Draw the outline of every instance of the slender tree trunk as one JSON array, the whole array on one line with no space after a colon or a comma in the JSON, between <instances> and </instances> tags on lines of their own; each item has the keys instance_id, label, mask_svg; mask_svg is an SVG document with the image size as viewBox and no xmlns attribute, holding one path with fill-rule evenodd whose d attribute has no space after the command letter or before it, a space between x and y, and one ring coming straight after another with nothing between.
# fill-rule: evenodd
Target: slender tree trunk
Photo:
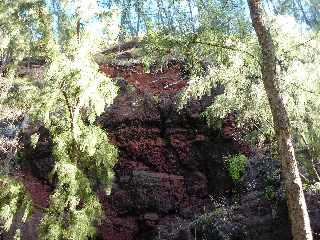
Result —
<instances>
[{"instance_id":1,"label":"slender tree trunk","mask_svg":"<svg viewBox=\"0 0 320 240\"><path fill-rule=\"evenodd\" d=\"M81 23L80 8L78 7L76 11L76 20L77 18L76 26L76 30L78 45L80 42L80 33Z\"/></svg>"},{"instance_id":2,"label":"slender tree trunk","mask_svg":"<svg viewBox=\"0 0 320 240\"><path fill-rule=\"evenodd\" d=\"M79 44L80 42L80 17L77 21L76 31L77 33L77 40Z\"/></svg>"},{"instance_id":3,"label":"slender tree trunk","mask_svg":"<svg viewBox=\"0 0 320 240\"><path fill-rule=\"evenodd\" d=\"M191 2L191 0L186 1L188 2L189 11L190 17L190 23L192 27L193 32L195 32L195 28L194 21L193 12Z\"/></svg>"},{"instance_id":4,"label":"slender tree trunk","mask_svg":"<svg viewBox=\"0 0 320 240\"><path fill-rule=\"evenodd\" d=\"M141 5L140 0L137 0L135 4L136 4L135 8L136 7L137 18L136 33L136 37L140 36L139 35L140 28L141 12Z\"/></svg>"},{"instance_id":5,"label":"slender tree trunk","mask_svg":"<svg viewBox=\"0 0 320 240\"><path fill-rule=\"evenodd\" d=\"M276 58L274 44L270 33L264 21L262 6L261 0L248 0L252 22L254 28L258 38L262 53L262 76L265 89L268 97L269 103L272 113L275 131L278 140L279 150L282 168L282 173L284 178L287 197L287 202L293 237L294 240L313 240L312 233L301 181L294 151L290 130L290 125L287 113L282 99L280 94L276 72Z\"/></svg>"}]
</instances>

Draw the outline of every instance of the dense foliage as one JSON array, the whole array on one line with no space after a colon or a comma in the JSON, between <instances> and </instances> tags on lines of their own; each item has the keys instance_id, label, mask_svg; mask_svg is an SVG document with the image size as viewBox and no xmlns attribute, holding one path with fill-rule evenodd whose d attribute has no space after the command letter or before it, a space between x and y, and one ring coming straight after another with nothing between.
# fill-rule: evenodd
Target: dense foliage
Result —
<instances>
[{"instance_id":1,"label":"dense foliage","mask_svg":"<svg viewBox=\"0 0 320 240\"><path fill-rule=\"evenodd\" d=\"M102 34L92 34L92 24L99 25L102 19L96 19L98 9L95 1L59 1L60 5L58 19L58 23L47 21L46 32L48 36L42 47L41 56L27 44L35 38L40 41L40 31L32 26L26 29L26 36L20 34L20 29L29 25L21 20L9 26L17 32L17 36L5 35L8 39L8 46L2 46L4 51L10 52L10 64L16 62L16 68L12 67L12 75L3 74L4 79L10 79L12 88L8 82L8 89L4 98L4 104L21 108L30 116L32 122L42 122L49 131L54 144L53 154L56 162L54 169L51 173L55 188L50 198L50 206L45 211L40 227L39 239L85 239L95 234L95 226L102 217L102 212L100 204L95 192L100 189L109 192L113 176L113 167L117 158L117 150L109 141L107 135L100 127L95 124L96 117L100 115L112 102L117 93L117 88L112 81L99 71L99 67L94 60L95 53L106 46ZM2 221L5 229L9 229L14 215L23 209L25 213L22 219L24 223L32 208L31 198L20 183L12 177L8 176L1 179L2 188L0 205ZM9 1L2 3L1 9L6 13L11 12L3 9L7 8L24 17L34 25L37 19L43 21L41 13L46 11L49 19L54 19L54 15L44 2L32 2L22 1L12 5ZM43 77L39 79L30 78L30 76L19 77L19 63L25 59L25 55L13 55L20 48L31 51L36 55L29 55L27 51L26 56L44 57L46 62ZM114 14L106 13L106 22L110 22ZM37 145L37 137L32 136L33 144ZM38 17L27 16L29 10ZM57 27L60 34L53 34ZM10 46L11 41L19 46ZM77 17L75 22L72 10ZM12 15L9 19L16 19ZM32 32L27 35L27 30ZM108 40L112 40L110 34ZM20 43L21 39L26 42ZM16 50L10 51L11 47Z\"/></svg>"},{"instance_id":2,"label":"dense foliage","mask_svg":"<svg viewBox=\"0 0 320 240\"><path fill-rule=\"evenodd\" d=\"M117 149L110 143L106 132L96 124L96 119L113 101L117 93L117 88L110 78L99 72L99 67L95 60L98 53L115 43L143 35L141 57L147 68L153 65L162 66L173 59L184 64L189 75L189 85L181 95L180 108L184 107L190 98L199 98L222 86L224 90L203 114L211 127L231 113L236 116L238 127L243 130L243 137L255 147L263 147L272 150L275 143L271 112L261 79L261 63L260 48L250 23L246 3L242 1L196 0L150 0L146 1L138 0L125 1L113 0L48 0L2 0L0 6L0 109L18 109L30 117L32 124L42 123L49 131L54 144L53 151L55 166L51 176L54 190L50 198L50 206L45 211L40 227L39 239L86 239L95 235L95 226L103 216L97 193L101 188L109 193L113 176L113 167L117 158ZM312 183L320 181L317 167L320 163L320 121L319 117L320 103L320 65L319 4L317 0L273 1L266 0L265 5L269 15L268 20L276 46L277 66L281 92L291 121L294 140L300 162L307 171L305 180ZM22 223L31 215L34 205L31 198L21 182L16 179L11 170L0 169L0 220L5 230L9 230L15 216L20 214ZM241 177L246 161L245 156L239 155L228 160L229 173L236 182ZM32 74L22 72L35 60L42 67L40 73ZM31 143L36 147L38 136L34 135ZM19 229L16 233L17 240L21 234ZM11 155L16 154L14 148Z\"/></svg>"}]
</instances>

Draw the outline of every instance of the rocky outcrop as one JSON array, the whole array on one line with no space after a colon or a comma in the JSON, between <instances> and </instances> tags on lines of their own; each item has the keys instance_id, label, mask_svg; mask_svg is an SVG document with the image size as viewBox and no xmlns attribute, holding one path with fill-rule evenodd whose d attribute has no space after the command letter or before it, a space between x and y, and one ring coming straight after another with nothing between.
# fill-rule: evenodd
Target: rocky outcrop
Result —
<instances>
[{"instance_id":1,"label":"rocky outcrop","mask_svg":"<svg viewBox=\"0 0 320 240\"><path fill-rule=\"evenodd\" d=\"M286 207L281 182L278 162L264 157L251 157L244 176L239 183L234 184L228 175L224 161L229 155L240 152L252 156L252 151L239 137L232 113L225 121L221 129L210 129L200 114L214 99L207 96L198 101L190 101L184 109L177 111L178 94L187 83L181 75L181 68L179 64L158 72L144 73L142 66L102 66L101 69L108 75L117 79L121 90L114 103L96 122L106 129L111 140L119 148L119 158L115 168L115 177L111 195L99 194L105 213L105 218L98 228L96 239L111 240L146 240L150 239L169 240L209 239L214 240L269 240L276 239L287 240L291 239ZM28 138L24 139L25 145L25 157L28 161L32 174L45 181L53 165L50 137L45 129L40 126L29 130L27 136L35 132L40 132L39 143L35 149L31 148ZM314 194L307 195L312 223L315 234L319 233L319 197ZM31 184L30 190L41 206L48 203L41 197L50 192L50 188L38 188L39 192L34 192ZM26 178L26 183L35 181ZM34 224L38 221L35 215Z\"/></svg>"},{"instance_id":2,"label":"rocky outcrop","mask_svg":"<svg viewBox=\"0 0 320 240\"><path fill-rule=\"evenodd\" d=\"M187 84L181 80L180 72L173 70L180 68L176 67L167 72L146 74L139 68L127 69L121 83L121 92L110 109L99 119L99 124L106 128L112 141L120 150L119 160L115 168L116 176L115 185L110 196L104 198L103 202L107 214L105 223L99 227L99 238L108 240L119 239L154 239L161 234L162 229L171 228L180 222L189 221L209 207L211 195L228 193L232 189L232 184L225 167L223 158L236 151L232 139L224 138L220 130L211 130L200 116L201 111L211 102L209 98L196 102L191 102L186 108L179 112L176 104L178 100L177 94L181 87L171 88L170 92L166 91L166 84L174 84L177 79L183 87ZM103 70L114 77L116 69L104 67ZM121 68L118 77L125 71Z\"/></svg>"},{"instance_id":3,"label":"rocky outcrop","mask_svg":"<svg viewBox=\"0 0 320 240\"><path fill-rule=\"evenodd\" d=\"M177 231L169 237L160 239L194 239L195 235L199 239L232 240L257 240L292 239L290 226L286 204L284 189L281 185L280 167L279 162L268 157L254 155L247 163L245 174L235 188L236 192L228 199L215 199L212 203L212 209L206 213L197 217L192 221L185 224ZM319 210L320 204L318 192L305 192L314 238L319 240ZM187 231L191 238L180 238L180 231L185 235Z\"/></svg>"}]
</instances>

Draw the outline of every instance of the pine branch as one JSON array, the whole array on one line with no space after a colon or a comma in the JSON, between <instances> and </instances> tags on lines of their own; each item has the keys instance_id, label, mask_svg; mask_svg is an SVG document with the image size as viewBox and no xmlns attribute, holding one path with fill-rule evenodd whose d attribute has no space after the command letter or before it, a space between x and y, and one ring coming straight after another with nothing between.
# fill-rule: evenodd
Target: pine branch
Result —
<instances>
[{"instance_id":1,"label":"pine branch","mask_svg":"<svg viewBox=\"0 0 320 240\"><path fill-rule=\"evenodd\" d=\"M72 107L69 101L67 94L64 90L61 89L61 91L63 95L65 102L66 103L70 118L70 123L71 131L75 130L74 129L73 121L74 119L72 108Z\"/></svg>"},{"instance_id":2,"label":"pine branch","mask_svg":"<svg viewBox=\"0 0 320 240\"><path fill-rule=\"evenodd\" d=\"M320 94L314 91L306 89L301 86L297 85L296 83L292 82L293 83L289 83L292 85L299 89L300 89L306 92L314 94L318 96L320 96Z\"/></svg>"},{"instance_id":3,"label":"pine branch","mask_svg":"<svg viewBox=\"0 0 320 240\"><path fill-rule=\"evenodd\" d=\"M257 60L255 56L251 53L247 51L236 48L236 47L224 45L212 43L210 42L204 42L196 40L194 43L196 44L200 44L207 45L212 47L225 49L239 52L242 52L248 55L258 62L261 67L261 65L260 61Z\"/></svg>"}]
</instances>

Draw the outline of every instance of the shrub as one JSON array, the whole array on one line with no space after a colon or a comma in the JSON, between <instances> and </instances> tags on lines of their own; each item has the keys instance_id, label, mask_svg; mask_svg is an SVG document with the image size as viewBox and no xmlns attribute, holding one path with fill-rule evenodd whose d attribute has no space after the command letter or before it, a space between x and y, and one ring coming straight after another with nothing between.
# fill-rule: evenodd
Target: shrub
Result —
<instances>
[{"instance_id":1,"label":"shrub","mask_svg":"<svg viewBox=\"0 0 320 240\"><path fill-rule=\"evenodd\" d=\"M245 155L241 154L237 154L227 159L228 171L230 176L233 180L234 182L238 182L244 173L245 167L247 162L247 158Z\"/></svg>"}]
</instances>

